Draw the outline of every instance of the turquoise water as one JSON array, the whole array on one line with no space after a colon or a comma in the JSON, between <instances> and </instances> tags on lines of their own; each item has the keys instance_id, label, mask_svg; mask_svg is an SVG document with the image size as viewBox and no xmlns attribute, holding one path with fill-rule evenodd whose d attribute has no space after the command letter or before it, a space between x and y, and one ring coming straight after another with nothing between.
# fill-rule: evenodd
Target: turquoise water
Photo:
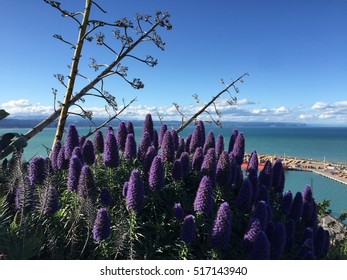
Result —
<instances>
[{"instance_id":1,"label":"turquoise water","mask_svg":"<svg viewBox=\"0 0 347 280\"><path fill-rule=\"evenodd\" d=\"M255 150L260 154L275 154L279 156L290 156L304 158L309 158L321 160L325 157L327 161L343 162L347 162L347 128L342 128L302 127L238 127L237 129L244 134L246 142L246 153ZM314 196L317 201L321 201L328 198L331 202L332 215L336 217L342 211L347 211L347 186L310 172L287 171L286 174L286 181L285 188L293 192L302 191L305 185L313 183ZM36 155L47 155L46 147L50 148L55 130L54 128L47 128L29 141L29 145L25 150L24 158L27 160ZM232 128L222 128L212 127L216 138L220 132L224 136L226 149L232 132ZM135 127L136 140L138 144L141 133L141 127ZM79 135L86 134L89 130L87 128L79 129ZM192 131L192 126L181 134L182 138ZM13 129L4 130L0 128L0 134L13 131ZM25 133L27 129L15 129L19 133ZM206 134L211 129L206 125Z\"/></svg>"}]
</instances>

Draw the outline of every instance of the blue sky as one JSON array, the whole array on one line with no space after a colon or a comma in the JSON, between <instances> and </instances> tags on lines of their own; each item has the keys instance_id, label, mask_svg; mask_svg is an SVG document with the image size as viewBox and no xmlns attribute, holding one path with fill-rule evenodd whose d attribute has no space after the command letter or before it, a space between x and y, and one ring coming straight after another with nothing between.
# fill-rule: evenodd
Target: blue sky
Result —
<instances>
[{"instance_id":1,"label":"blue sky","mask_svg":"<svg viewBox=\"0 0 347 280\"><path fill-rule=\"evenodd\" d=\"M139 47L136 53L140 55L150 54L158 59L158 64L154 69L133 61L122 62L129 67L129 78L139 77L146 86L141 90L134 90L118 78L113 77L105 81L105 87L122 105L122 97L129 101L136 96L138 101L124 114L124 118L143 118L146 113L160 114L167 120L179 118L171 104L176 101L185 113L191 115L201 106L193 101L192 94L198 94L201 101L206 102L224 87L218 82L222 77L227 84L246 72L250 73L239 86L240 93L234 94L240 102L232 106L226 102L227 94L216 104L223 116L222 120L239 121L291 121L298 122L347 125L347 2L343 0L328 1L324 0L241 0L187 1L161 0L113 1L99 0L99 4L109 12L105 15L95 14L100 19L112 21L124 17L133 18L135 12L153 14L155 10L169 11L173 28L170 32L160 28L159 33L166 43L165 52L161 51L153 45L147 43ZM1 69L0 106L10 112L13 117L20 115L46 115L53 111L53 97L51 88L58 89L58 99L63 100L64 89L52 75L59 73L67 75L73 52L68 46L53 38L52 34L59 34L68 39L75 40L76 27L73 21L60 16L58 12L42 1L10 1L0 0L0 29L2 40L0 55ZM87 66L91 57L95 57L99 63L110 63L112 55L106 50L88 43L83 55L79 71L91 78L96 74ZM93 110L96 116L104 115L104 103L100 100L88 98L84 106ZM67 1L61 0L63 7L75 11L83 9L84 0ZM117 44L109 31L104 31L108 44ZM85 81L81 80L77 83L76 91L84 85Z\"/></svg>"}]
</instances>

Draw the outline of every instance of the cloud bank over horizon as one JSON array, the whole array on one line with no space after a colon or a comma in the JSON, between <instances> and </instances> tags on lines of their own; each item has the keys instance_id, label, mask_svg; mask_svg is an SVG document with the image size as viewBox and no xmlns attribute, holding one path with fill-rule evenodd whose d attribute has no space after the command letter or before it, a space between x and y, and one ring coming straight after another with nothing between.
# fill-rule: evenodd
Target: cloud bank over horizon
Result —
<instances>
[{"instance_id":1,"label":"cloud bank over horizon","mask_svg":"<svg viewBox=\"0 0 347 280\"><path fill-rule=\"evenodd\" d=\"M320 101L315 102L311 107L301 105L291 108L286 106L270 107L263 106L260 102L244 99L237 100L237 103L232 104L226 99L220 99L214 106L222 115L221 121L231 121L288 122L299 122L311 124L337 124L342 125L347 123L347 101L338 101L331 103ZM4 103L0 104L1 109L5 109L9 113L11 118L22 117L44 117L50 115L54 110L53 106L45 105L38 103L34 104L29 99L19 99L17 100L10 100ZM181 122L182 118L173 105L169 106L160 106L140 105L130 105L119 117L126 119L143 120L147 113L151 113L154 119L159 115L164 121L177 120ZM188 117L190 117L203 107L200 103L184 105L180 104L179 110ZM86 106L84 109L92 111L95 118L102 118L109 117L104 107L90 107ZM209 110L213 117L217 118L212 105ZM201 119L209 119L208 114L202 114ZM71 111L78 114L80 109L76 108Z\"/></svg>"}]
</instances>

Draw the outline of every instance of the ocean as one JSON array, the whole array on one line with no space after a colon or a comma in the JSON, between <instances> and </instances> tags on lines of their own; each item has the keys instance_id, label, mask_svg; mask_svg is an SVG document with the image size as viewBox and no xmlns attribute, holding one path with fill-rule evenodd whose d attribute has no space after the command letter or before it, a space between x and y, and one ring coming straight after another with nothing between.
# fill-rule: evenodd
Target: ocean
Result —
<instances>
[{"instance_id":1,"label":"ocean","mask_svg":"<svg viewBox=\"0 0 347 280\"><path fill-rule=\"evenodd\" d=\"M286 156L319 160L324 160L332 162L342 162L347 163L347 128L339 127L260 127L240 126L235 128L244 133L245 139L246 152L249 153L256 149L258 154L271 154L280 157ZM293 192L302 191L306 184L312 184L314 196L317 201L321 201L325 199L330 200L330 207L332 211L332 216L337 217L341 211L347 211L347 185L336 182L311 172L287 171L285 189ZM29 145L25 149L24 158L27 160L36 155L47 156L47 148L51 147L53 137L55 130L54 128L47 128L29 141ZM221 133L224 137L226 150L233 127L227 127L221 128L206 125L206 134L211 128L216 138ZM0 134L10 132L25 133L28 129L0 129ZM136 142L139 144L142 126L135 126L135 130ZM192 132L193 127L189 127L179 135L185 137ZM78 130L80 135L87 133L89 128L79 128ZM155 127L158 131L160 127Z\"/></svg>"}]
</instances>

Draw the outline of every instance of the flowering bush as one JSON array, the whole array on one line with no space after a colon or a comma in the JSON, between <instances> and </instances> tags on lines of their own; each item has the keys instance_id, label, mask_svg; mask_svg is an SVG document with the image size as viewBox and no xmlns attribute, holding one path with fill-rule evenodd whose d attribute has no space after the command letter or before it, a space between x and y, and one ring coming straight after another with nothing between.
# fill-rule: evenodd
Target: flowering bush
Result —
<instances>
[{"instance_id":1,"label":"flowering bush","mask_svg":"<svg viewBox=\"0 0 347 280\"><path fill-rule=\"evenodd\" d=\"M77 129L73 126L69 127L66 142L57 142L50 159L33 158L26 169L18 155L0 169L1 180L0 191L0 253L11 259L231 259L320 259L329 258L329 232L318 225L317 208L310 186L305 186L302 192L293 193L284 190L285 174L281 161L266 162L263 170L258 173L258 159L256 151L252 152L247 170L241 171L245 150L245 139L243 133L234 130L229 141L228 150L224 150L225 139L219 134L216 142L212 131L205 136L205 126L200 120L185 140L174 130L169 131L166 125L161 125L159 136L153 125L151 116L147 115L142 130L141 140L137 148L133 123L120 122L116 131L110 126L104 135L97 131L93 140L86 139L80 144Z\"/></svg>"}]
</instances>

